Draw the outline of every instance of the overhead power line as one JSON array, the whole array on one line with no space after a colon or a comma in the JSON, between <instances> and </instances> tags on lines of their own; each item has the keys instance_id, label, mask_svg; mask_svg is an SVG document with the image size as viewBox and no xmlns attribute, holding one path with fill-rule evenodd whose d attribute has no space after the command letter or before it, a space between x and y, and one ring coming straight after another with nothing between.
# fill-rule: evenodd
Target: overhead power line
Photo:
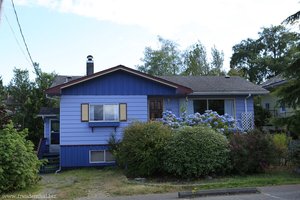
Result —
<instances>
[{"instance_id":1,"label":"overhead power line","mask_svg":"<svg viewBox=\"0 0 300 200\"><path fill-rule=\"evenodd\" d=\"M26 55L22 47L21 46L21 45L18 39L17 38L16 34L9 21L7 16L6 15L5 13L4 15L6 20L12 33L15 40L18 46L25 58L29 63L31 66L31 63L27 56Z\"/></svg>"},{"instance_id":2,"label":"overhead power line","mask_svg":"<svg viewBox=\"0 0 300 200\"><path fill-rule=\"evenodd\" d=\"M11 0L11 1L14 11L18 25L23 41L26 48L27 53L33 66L34 67L35 67L34 64L34 62L32 58L27 44L22 30L19 20L16 9L15 10L15 6L13 0Z\"/></svg>"}]
</instances>

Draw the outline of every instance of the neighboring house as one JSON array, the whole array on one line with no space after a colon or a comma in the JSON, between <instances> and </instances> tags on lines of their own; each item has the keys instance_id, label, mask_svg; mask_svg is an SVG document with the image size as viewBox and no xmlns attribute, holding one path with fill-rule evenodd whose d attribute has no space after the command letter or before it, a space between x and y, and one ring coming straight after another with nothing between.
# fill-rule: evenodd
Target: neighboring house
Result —
<instances>
[{"instance_id":1,"label":"neighboring house","mask_svg":"<svg viewBox=\"0 0 300 200\"><path fill-rule=\"evenodd\" d=\"M253 128L253 96L269 93L266 90L239 77L225 77L209 76L187 77L179 76L157 77L149 75L121 65L98 72L93 74L93 61L90 55L87 64L87 75L82 77L75 77L57 76L53 86L45 92L49 98L60 97L60 110L46 110L39 115L44 117L45 127L44 136L50 152L59 152L61 167L105 166L114 164L114 159L109 150L108 140L113 132L121 140L124 128L134 121L147 121L161 118L163 111L169 110L178 116L185 111L189 114L196 112L202 113L208 109L216 111L220 114L228 113L241 122L241 126L246 130ZM56 135L60 135L59 140Z\"/></svg>"},{"instance_id":2,"label":"neighboring house","mask_svg":"<svg viewBox=\"0 0 300 200\"><path fill-rule=\"evenodd\" d=\"M266 95L261 96L261 106L267 110L269 110L273 117L288 117L294 114L295 110L292 108L288 107L283 103L279 103L279 99L276 95L274 91L280 86L286 83L286 81L282 76L278 75L274 77L269 79L265 82L261 84L261 87L269 91L270 91L270 93Z\"/></svg>"}]
</instances>

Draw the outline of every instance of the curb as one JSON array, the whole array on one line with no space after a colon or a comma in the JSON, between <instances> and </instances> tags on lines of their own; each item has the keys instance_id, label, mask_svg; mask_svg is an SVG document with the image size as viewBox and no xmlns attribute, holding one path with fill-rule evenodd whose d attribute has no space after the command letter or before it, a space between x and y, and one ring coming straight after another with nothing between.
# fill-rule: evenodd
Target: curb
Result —
<instances>
[{"instance_id":1,"label":"curb","mask_svg":"<svg viewBox=\"0 0 300 200\"><path fill-rule=\"evenodd\" d=\"M260 191L256 188L227 188L225 189L218 189L208 190L204 190L193 192L192 191L178 192L178 198L190 198L195 197L212 196L223 195L242 194L247 194L260 193Z\"/></svg>"}]
</instances>

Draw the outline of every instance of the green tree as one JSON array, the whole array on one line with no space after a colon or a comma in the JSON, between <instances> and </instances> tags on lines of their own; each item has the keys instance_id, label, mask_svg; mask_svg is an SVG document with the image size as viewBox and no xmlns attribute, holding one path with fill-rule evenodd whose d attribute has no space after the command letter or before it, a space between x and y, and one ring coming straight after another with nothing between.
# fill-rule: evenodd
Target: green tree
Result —
<instances>
[{"instance_id":1,"label":"green tree","mask_svg":"<svg viewBox=\"0 0 300 200\"><path fill-rule=\"evenodd\" d=\"M140 60L144 63L143 65L139 65L137 66L138 70L149 74L158 76L167 75L175 75L180 73L182 64L181 61L180 52L178 48L178 44L170 40L163 39L162 37L158 37L159 42L160 44L160 48L156 50L151 48L152 47L146 47L144 52L144 56L145 57Z\"/></svg>"},{"instance_id":2,"label":"green tree","mask_svg":"<svg viewBox=\"0 0 300 200\"><path fill-rule=\"evenodd\" d=\"M233 54L231 58L230 64L231 68L242 70L245 77L250 81L256 83L261 83L264 79L272 77L281 73L285 70L285 67L289 65L292 61L292 56L297 50L297 45L300 39L300 34L293 32L289 32L285 27L281 26L272 26L269 28L263 28L261 32L258 33L259 37L258 39L251 39L243 40L238 44L233 47Z\"/></svg>"},{"instance_id":3,"label":"green tree","mask_svg":"<svg viewBox=\"0 0 300 200\"><path fill-rule=\"evenodd\" d=\"M210 73L212 75L216 75L220 76L221 75L225 75L225 71L222 70L224 61L224 53L223 51L219 51L215 46L211 48L211 53L212 59L210 65L211 66Z\"/></svg>"},{"instance_id":4,"label":"green tree","mask_svg":"<svg viewBox=\"0 0 300 200\"><path fill-rule=\"evenodd\" d=\"M14 128L13 123L9 123L3 130L0 130L0 187L0 194L11 191L18 190L25 188L38 182L39 180L38 172L42 162L38 160L38 159L34 150L34 146L31 141L26 140L26 136L28 133L27 128L22 131L18 131Z\"/></svg>"},{"instance_id":5,"label":"green tree","mask_svg":"<svg viewBox=\"0 0 300 200\"><path fill-rule=\"evenodd\" d=\"M12 110L14 114L12 118L16 126L20 128L20 129L24 129L26 127L30 126L30 122L28 120L34 117L32 116L28 117L27 113L28 114L32 113L31 107L30 109L31 100L33 85L30 80L29 78L29 74L28 70L23 70L15 68L14 71L14 76L12 80L10 82L7 88L7 89L9 96L12 96L13 102L12 101L10 105L8 105L10 110Z\"/></svg>"},{"instance_id":6,"label":"green tree","mask_svg":"<svg viewBox=\"0 0 300 200\"><path fill-rule=\"evenodd\" d=\"M297 12L291 15L283 21L283 23L288 24L293 24L300 19L300 11Z\"/></svg>"},{"instance_id":7,"label":"green tree","mask_svg":"<svg viewBox=\"0 0 300 200\"><path fill-rule=\"evenodd\" d=\"M210 71L209 63L208 63L207 59L207 55L205 46L199 41L197 41L199 42L189 47L184 53L184 61L185 69L182 74L185 75L190 75L194 76L199 75L208 75Z\"/></svg>"},{"instance_id":8,"label":"green tree","mask_svg":"<svg viewBox=\"0 0 300 200\"><path fill-rule=\"evenodd\" d=\"M1 101L5 99L5 87L4 87L2 78L0 75L0 104L3 102Z\"/></svg>"},{"instance_id":9,"label":"green tree","mask_svg":"<svg viewBox=\"0 0 300 200\"><path fill-rule=\"evenodd\" d=\"M296 49L291 56L292 60L291 64L287 66L287 67L282 74L285 78L287 82L285 83L287 84L282 85L275 91L277 95L281 98L279 102L286 104L286 105L295 109L300 107L300 67L299 69L300 63L300 43L298 39L297 45L295 49ZM300 111L296 111L294 115L283 120L280 120L285 124L286 124L288 129L293 133L295 137L299 136L300 130L300 126L299 122L300 116ZM300 11L299 11L294 14L290 16L286 19L285 18L284 23L288 23L292 24L299 20L300 16Z\"/></svg>"},{"instance_id":10,"label":"green tree","mask_svg":"<svg viewBox=\"0 0 300 200\"><path fill-rule=\"evenodd\" d=\"M31 82L29 78L29 74L28 70L14 69L14 77L10 82L7 88L8 94L13 98L13 104L9 105L9 109L13 111L12 119L15 125L20 129L28 128L29 133L27 138L37 144L39 139L42 134L43 130L43 122L41 118L36 117L39 112L41 107L52 107L57 104L51 100L46 98L45 94L45 90L50 87L53 81L55 74L50 72L50 74L42 72L38 64L35 64L35 71L36 77L34 82Z\"/></svg>"}]
</instances>

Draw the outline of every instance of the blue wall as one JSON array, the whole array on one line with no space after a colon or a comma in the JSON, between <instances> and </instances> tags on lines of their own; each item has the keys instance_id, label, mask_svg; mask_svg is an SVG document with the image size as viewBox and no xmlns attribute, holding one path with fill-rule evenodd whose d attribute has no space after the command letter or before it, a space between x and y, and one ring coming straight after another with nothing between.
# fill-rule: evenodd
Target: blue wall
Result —
<instances>
[{"instance_id":1,"label":"blue wall","mask_svg":"<svg viewBox=\"0 0 300 200\"><path fill-rule=\"evenodd\" d=\"M115 165L115 163L89 163L89 151L92 150L107 150L109 146L105 145L79 145L73 146L75 145L71 145L69 146L61 146L60 151L60 161L61 167L84 167L103 166L108 166Z\"/></svg>"},{"instance_id":2,"label":"blue wall","mask_svg":"<svg viewBox=\"0 0 300 200\"><path fill-rule=\"evenodd\" d=\"M167 111L171 111L177 116L179 116L180 112L180 99L178 98L170 98L168 97L163 99L163 110L165 111L169 110Z\"/></svg>"},{"instance_id":3,"label":"blue wall","mask_svg":"<svg viewBox=\"0 0 300 200\"><path fill-rule=\"evenodd\" d=\"M71 86L62 90L62 95L176 95L176 88L171 87L133 74L123 71L117 71L109 74L103 75L97 78L92 79L73 86Z\"/></svg>"},{"instance_id":4,"label":"blue wall","mask_svg":"<svg viewBox=\"0 0 300 200\"><path fill-rule=\"evenodd\" d=\"M130 123L136 121L148 121L148 108L147 96L142 95L120 96L113 96L111 95L107 96L85 95L80 95L76 96L70 95L62 95L60 103L60 141L61 145L102 145L106 144L110 136L116 129L112 127L96 127L92 130L90 126L89 128L88 122L81 122L81 103L98 104L112 104L127 103L127 122L120 122L120 126L116 128L117 137L121 138L122 136L123 128L127 126Z\"/></svg>"}]
</instances>

